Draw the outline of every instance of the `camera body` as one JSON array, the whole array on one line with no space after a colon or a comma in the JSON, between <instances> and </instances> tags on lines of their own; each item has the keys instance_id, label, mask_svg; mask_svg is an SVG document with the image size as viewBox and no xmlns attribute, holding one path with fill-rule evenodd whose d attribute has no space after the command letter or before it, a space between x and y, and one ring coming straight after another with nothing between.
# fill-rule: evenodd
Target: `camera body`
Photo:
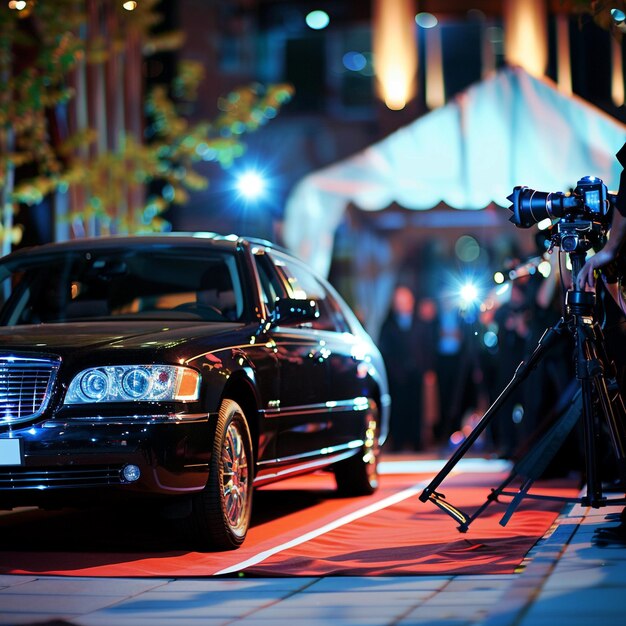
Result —
<instances>
[{"instance_id":1,"label":"camera body","mask_svg":"<svg viewBox=\"0 0 626 626\"><path fill-rule=\"evenodd\" d=\"M601 179L591 176L586 176L579 180L573 194L581 199L582 205L594 215L608 216L611 206L609 198L610 196L606 186Z\"/></svg>"},{"instance_id":2,"label":"camera body","mask_svg":"<svg viewBox=\"0 0 626 626\"><path fill-rule=\"evenodd\" d=\"M509 220L519 228L528 228L546 219L553 220L552 241L553 245L559 245L564 252L586 251L592 248L599 248L604 245L611 218L611 210L616 197L609 193L606 186L601 179L593 176L586 176L579 180L574 190L569 195L562 192L541 192L522 186L515 187L512 194L506 198L513 203L509 208L513 213Z\"/></svg>"}]
</instances>

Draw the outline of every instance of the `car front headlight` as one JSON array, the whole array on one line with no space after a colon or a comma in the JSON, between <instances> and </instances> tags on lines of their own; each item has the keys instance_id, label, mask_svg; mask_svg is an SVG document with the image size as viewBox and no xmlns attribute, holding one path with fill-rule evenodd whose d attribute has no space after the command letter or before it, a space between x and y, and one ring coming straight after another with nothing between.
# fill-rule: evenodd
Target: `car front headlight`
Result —
<instances>
[{"instance_id":1,"label":"car front headlight","mask_svg":"<svg viewBox=\"0 0 626 626\"><path fill-rule=\"evenodd\" d=\"M91 368L84 370L74 377L68 389L64 404L77 404L111 402L154 401L193 401L199 399L200 377L198 372L187 367L164 365L120 365Z\"/></svg>"}]
</instances>

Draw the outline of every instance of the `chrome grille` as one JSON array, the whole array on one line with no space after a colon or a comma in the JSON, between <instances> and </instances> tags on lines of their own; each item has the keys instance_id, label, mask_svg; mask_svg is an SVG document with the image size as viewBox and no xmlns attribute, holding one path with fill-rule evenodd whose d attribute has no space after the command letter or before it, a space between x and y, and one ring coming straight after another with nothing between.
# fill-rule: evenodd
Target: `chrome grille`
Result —
<instances>
[{"instance_id":1,"label":"chrome grille","mask_svg":"<svg viewBox=\"0 0 626 626\"><path fill-rule=\"evenodd\" d=\"M60 488L75 488L92 487L123 484L121 477L121 467L102 466L84 468L76 467L55 469L57 468L0 468L0 491L31 489L37 489L42 490Z\"/></svg>"},{"instance_id":2,"label":"chrome grille","mask_svg":"<svg viewBox=\"0 0 626 626\"><path fill-rule=\"evenodd\" d=\"M0 425L26 421L37 417L42 414L48 404L53 384L59 365L59 361L47 359L11 356L0 356Z\"/></svg>"}]
</instances>

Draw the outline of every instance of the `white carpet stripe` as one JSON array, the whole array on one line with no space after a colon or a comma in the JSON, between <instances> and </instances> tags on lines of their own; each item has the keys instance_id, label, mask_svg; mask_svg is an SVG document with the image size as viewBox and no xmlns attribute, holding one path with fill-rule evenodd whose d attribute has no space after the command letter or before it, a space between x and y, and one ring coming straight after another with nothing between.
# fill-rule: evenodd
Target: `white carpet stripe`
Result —
<instances>
[{"instance_id":1,"label":"white carpet stripe","mask_svg":"<svg viewBox=\"0 0 626 626\"><path fill-rule=\"evenodd\" d=\"M215 576L228 574L237 572L259 563L278 553L299 545L361 518L421 493L432 479L428 479L366 507L343 517L290 541L260 553L242 562L214 573Z\"/></svg>"},{"instance_id":2,"label":"white carpet stripe","mask_svg":"<svg viewBox=\"0 0 626 626\"><path fill-rule=\"evenodd\" d=\"M361 518L421 493L426 486L431 482L432 477L413 486L334 521L328 524L290 541L260 553L244 561L216 572L215 576L234 573L259 563L278 553L299 545ZM445 464L446 460L395 460L380 463L380 474L403 473L433 473L433 477ZM499 472L510 470L511 466L510 461L477 458L473 459L461 459L450 474L450 476L464 472L470 473Z\"/></svg>"}]
</instances>

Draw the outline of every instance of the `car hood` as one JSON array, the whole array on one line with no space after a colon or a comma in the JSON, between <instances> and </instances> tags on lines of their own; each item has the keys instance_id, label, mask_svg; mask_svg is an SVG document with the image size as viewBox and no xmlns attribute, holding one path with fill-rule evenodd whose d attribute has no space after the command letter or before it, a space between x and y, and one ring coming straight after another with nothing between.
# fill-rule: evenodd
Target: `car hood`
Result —
<instances>
[{"instance_id":1,"label":"car hood","mask_svg":"<svg viewBox=\"0 0 626 626\"><path fill-rule=\"evenodd\" d=\"M239 329L243 328L243 324L227 323L211 323L156 321L125 321L116 322L83 322L79 323L27 325L0 328L0 352L12 351L46 353L54 353L62 356L69 353L113 349L117 351L124 349L136 351L146 350L155 351L175 348L191 341L201 341L211 343L221 343L220 338Z\"/></svg>"}]
</instances>

